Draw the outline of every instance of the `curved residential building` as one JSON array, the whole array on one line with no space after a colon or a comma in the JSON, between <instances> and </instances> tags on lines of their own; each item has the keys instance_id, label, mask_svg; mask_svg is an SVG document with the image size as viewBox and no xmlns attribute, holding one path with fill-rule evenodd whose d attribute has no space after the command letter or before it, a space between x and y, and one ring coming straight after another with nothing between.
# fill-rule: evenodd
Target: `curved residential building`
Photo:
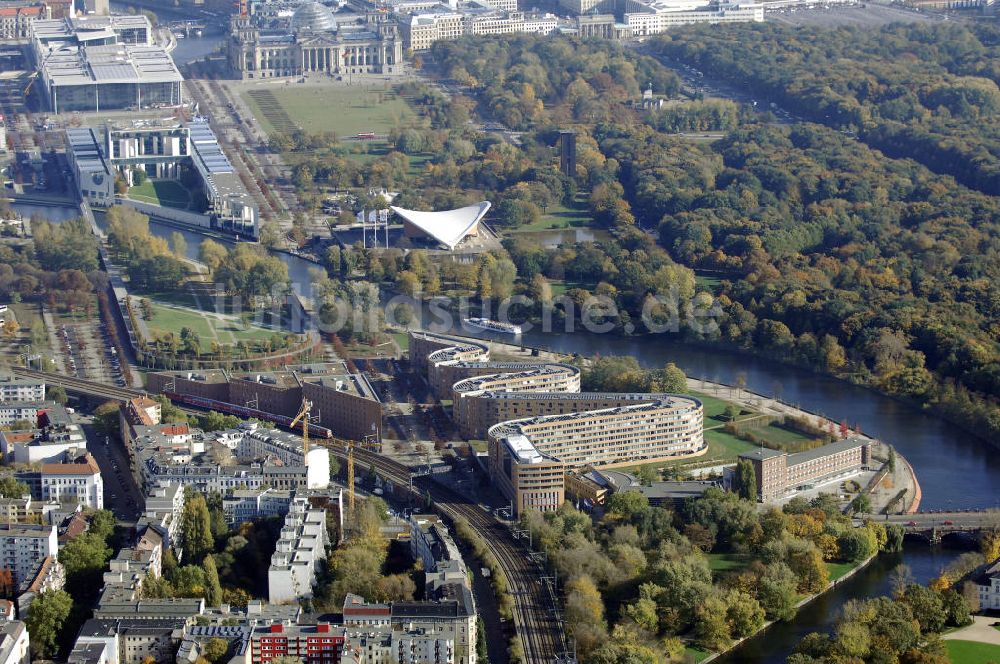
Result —
<instances>
[{"instance_id":1,"label":"curved residential building","mask_svg":"<svg viewBox=\"0 0 1000 664\"><path fill-rule=\"evenodd\" d=\"M414 366L426 368L430 385L439 398L453 398L453 417L462 435L470 439L485 438L488 442L491 478L507 497L514 501L518 512L528 507L545 511L557 509L564 500L564 477L567 467L613 467L702 455L707 449L703 436L703 408L701 402L688 396L657 393L580 393L580 370L572 365L556 363L489 362L487 344L452 337L410 333L410 356Z\"/></svg>"},{"instance_id":2,"label":"curved residential building","mask_svg":"<svg viewBox=\"0 0 1000 664\"><path fill-rule=\"evenodd\" d=\"M519 401L519 396L579 395L580 386L580 371L578 367L560 363L537 365L518 363L488 363L489 370L497 372L466 378L454 383L452 387L453 418L462 436L468 439L485 439L489 427L504 420L525 416L526 410L519 412L517 406L510 407L511 403ZM497 406L502 403L506 405L503 409Z\"/></svg>"}]
</instances>

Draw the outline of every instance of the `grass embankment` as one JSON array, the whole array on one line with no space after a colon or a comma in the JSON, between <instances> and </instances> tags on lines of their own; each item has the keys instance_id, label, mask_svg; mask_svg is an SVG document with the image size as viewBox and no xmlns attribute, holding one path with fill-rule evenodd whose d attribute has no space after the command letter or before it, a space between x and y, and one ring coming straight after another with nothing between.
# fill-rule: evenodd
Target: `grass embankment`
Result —
<instances>
[{"instance_id":1,"label":"grass embankment","mask_svg":"<svg viewBox=\"0 0 1000 664\"><path fill-rule=\"evenodd\" d=\"M696 463L700 465L732 463L740 454L757 448L759 446L741 439L724 428L730 422L725 414L727 406L733 403L720 397L696 392L690 394L703 402L705 430L703 435L708 444L708 451L700 457L688 458L656 463L648 465L657 470L674 466ZM776 422L770 422L755 411L742 407L735 420L735 424L772 444L776 447L784 448L812 440L809 436L785 427ZM633 466L622 470L633 471L639 466Z\"/></svg>"}]
</instances>

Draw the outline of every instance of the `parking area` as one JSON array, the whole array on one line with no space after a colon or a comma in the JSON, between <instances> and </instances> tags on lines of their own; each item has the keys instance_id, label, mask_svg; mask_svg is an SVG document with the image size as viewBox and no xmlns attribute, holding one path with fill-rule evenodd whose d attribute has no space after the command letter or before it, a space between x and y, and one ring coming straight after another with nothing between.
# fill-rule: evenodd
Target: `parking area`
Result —
<instances>
[{"instance_id":1,"label":"parking area","mask_svg":"<svg viewBox=\"0 0 1000 664\"><path fill-rule=\"evenodd\" d=\"M60 352L68 375L125 387L120 361L112 345L105 324L97 321L82 322L59 324L57 332Z\"/></svg>"}]
</instances>

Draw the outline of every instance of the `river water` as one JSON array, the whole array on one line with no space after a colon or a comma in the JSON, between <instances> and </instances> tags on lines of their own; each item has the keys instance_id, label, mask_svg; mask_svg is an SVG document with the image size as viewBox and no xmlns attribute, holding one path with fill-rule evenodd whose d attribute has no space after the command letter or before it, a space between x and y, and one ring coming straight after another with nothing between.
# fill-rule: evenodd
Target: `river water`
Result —
<instances>
[{"instance_id":1,"label":"river water","mask_svg":"<svg viewBox=\"0 0 1000 664\"><path fill-rule=\"evenodd\" d=\"M997 508L1000 504L1000 457L994 448L961 432L955 427L907 405L858 386L768 360L721 350L676 343L667 336L624 337L612 334L600 335L582 331L572 333L527 331L522 338L525 345L588 356L603 355L631 355L647 366L658 366L673 361L690 375L733 384L740 373L745 375L747 388L833 419L860 425L863 431L893 444L912 463L923 491L922 509ZM901 555L880 557L876 562L802 610L793 622L776 625L721 660L729 664L740 662L783 662L800 638L808 632L829 630L839 608L847 599L887 593L890 573L901 561L910 566L917 580L925 583L961 552L909 544ZM150 228L154 235L168 238L173 232L180 232L187 242L187 255L195 259L204 236L151 221ZM278 254L288 266L293 284L308 285L312 263L286 254ZM75 216L73 209L20 205L13 206L27 216L36 212L56 222ZM489 338L489 333L461 332ZM496 339L509 342L511 338L500 335Z\"/></svg>"}]
</instances>

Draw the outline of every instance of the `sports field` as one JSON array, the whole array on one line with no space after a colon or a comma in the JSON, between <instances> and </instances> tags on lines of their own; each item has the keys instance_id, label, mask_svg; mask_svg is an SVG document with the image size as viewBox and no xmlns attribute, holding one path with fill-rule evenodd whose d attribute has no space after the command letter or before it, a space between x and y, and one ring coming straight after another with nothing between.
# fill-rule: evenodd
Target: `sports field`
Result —
<instances>
[{"instance_id":1,"label":"sports field","mask_svg":"<svg viewBox=\"0 0 1000 664\"><path fill-rule=\"evenodd\" d=\"M367 88L344 86L290 84L285 87L253 89L243 92L243 98L269 134L276 132L289 133L299 128L310 134L333 131L341 138L352 137L360 133L386 134L393 128L411 123L416 117L404 99L390 86Z\"/></svg>"},{"instance_id":2,"label":"sports field","mask_svg":"<svg viewBox=\"0 0 1000 664\"><path fill-rule=\"evenodd\" d=\"M193 209L193 198L191 194L178 180L156 180L146 179L142 185L131 187L128 193L129 198L148 203L185 210Z\"/></svg>"},{"instance_id":3,"label":"sports field","mask_svg":"<svg viewBox=\"0 0 1000 664\"><path fill-rule=\"evenodd\" d=\"M221 345L233 345L240 341L252 341L270 338L275 331L247 324L237 317L212 313L189 308L152 301L153 317L148 323L151 333L163 335L168 332L179 338L182 328L189 328L199 336L204 352L214 340Z\"/></svg>"}]
</instances>

